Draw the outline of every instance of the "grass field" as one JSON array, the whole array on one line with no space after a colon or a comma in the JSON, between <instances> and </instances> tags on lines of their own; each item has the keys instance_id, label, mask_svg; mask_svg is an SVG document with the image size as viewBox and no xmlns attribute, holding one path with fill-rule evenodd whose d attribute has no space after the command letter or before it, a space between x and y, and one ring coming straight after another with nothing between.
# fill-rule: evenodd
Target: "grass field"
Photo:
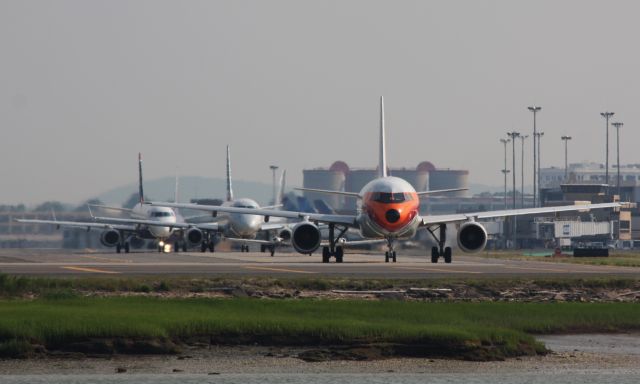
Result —
<instances>
[{"instance_id":1,"label":"grass field","mask_svg":"<svg viewBox=\"0 0 640 384\"><path fill-rule=\"evenodd\" d=\"M610 257L573 257L568 254L564 257L548 257L553 253L552 249L547 252L537 252L526 250L518 251L485 251L477 255L489 258L493 258L515 260L542 261L547 262L565 263L595 265L606 265L622 267L640 267L640 253L632 251L616 251L610 252Z\"/></svg>"},{"instance_id":2,"label":"grass field","mask_svg":"<svg viewBox=\"0 0 640 384\"><path fill-rule=\"evenodd\" d=\"M211 343L314 346L323 345L358 345L376 343L390 343L420 347L425 355L478 359L492 359L544 352L544 348L533 339L532 333L625 331L640 329L640 307L636 304L610 303L603 304L565 303L426 303L391 301L211 299L164 299L141 297L83 298L28 300L0 300L0 356L28 356L39 345L51 350L70 348L76 343L87 349L86 341L110 340L108 344L100 343L98 349L107 352L136 352L130 348L132 341L153 341L157 352L174 352L175 345L195 339ZM130 345L120 349L118 345Z\"/></svg>"}]
</instances>

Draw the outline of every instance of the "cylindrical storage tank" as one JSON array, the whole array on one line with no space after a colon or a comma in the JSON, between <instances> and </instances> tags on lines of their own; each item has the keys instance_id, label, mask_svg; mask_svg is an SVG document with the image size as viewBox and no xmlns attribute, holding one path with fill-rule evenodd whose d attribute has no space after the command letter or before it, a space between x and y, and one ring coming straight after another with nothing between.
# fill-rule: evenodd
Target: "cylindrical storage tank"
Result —
<instances>
[{"instance_id":1,"label":"cylindrical storage tank","mask_svg":"<svg viewBox=\"0 0 640 384\"><path fill-rule=\"evenodd\" d=\"M455 189L456 188L469 188L469 170L458 170L438 169L430 172L429 175L429 190ZM470 190L448 193L444 196L461 197L470 197Z\"/></svg>"},{"instance_id":2,"label":"cylindrical storage tank","mask_svg":"<svg viewBox=\"0 0 640 384\"><path fill-rule=\"evenodd\" d=\"M393 169L390 171L390 175L396 177L402 178L411 184L417 192L427 191L429 187L429 173L426 171L417 170L402 168L404 169Z\"/></svg>"},{"instance_id":3,"label":"cylindrical storage tank","mask_svg":"<svg viewBox=\"0 0 640 384\"><path fill-rule=\"evenodd\" d=\"M341 171L337 171L324 169L312 169L310 170L303 170L303 188L309 188L338 191L344 191L345 185L345 173ZM304 191L303 194L311 203L316 200L323 200L335 210L340 210L344 208L344 198L342 195L321 193Z\"/></svg>"},{"instance_id":4,"label":"cylindrical storage tank","mask_svg":"<svg viewBox=\"0 0 640 384\"><path fill-rule=\"evenodd\" d=\"M346 191L351 192L360 192L365 185L378 177L378 172L374 169L361 169L359 170L351 170L348 175L346 179ZM350 197L346 199L346 204L345 208L349 210L355 210L357 207L357 199Z\"/></svg>"}]
</instances>

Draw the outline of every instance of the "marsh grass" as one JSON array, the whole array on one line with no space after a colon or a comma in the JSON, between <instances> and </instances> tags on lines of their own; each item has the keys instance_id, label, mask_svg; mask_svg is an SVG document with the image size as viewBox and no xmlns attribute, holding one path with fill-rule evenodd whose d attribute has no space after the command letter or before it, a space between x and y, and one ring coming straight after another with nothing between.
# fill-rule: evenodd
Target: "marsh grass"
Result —
<instances>
[{"instance_id":1,"label":"marsh grass","mask_svg":"<svg viewBox=\"0 0 640 384\"><path fill-rule=\"evenodd\" d=\"M523 347L538 352L544 351L543 346L535 342L532 333L628 331L640 329L640 307L636 304L614 303L599 304L583 303L428 303L389 301L213 299L162 299L145 297L75 298L58 297L53 299L0 301L0 355L15 351L23 353L27 345L59 346L79 341L95 339L169 339L179 343L194 338L205 338L215 343L231 344L292 345L351 345L377 343L392 343L439 346L445 353L447 348L456 350L482 346L497 348L503 357L523 354Z\"/></svg>"}]
</instances>

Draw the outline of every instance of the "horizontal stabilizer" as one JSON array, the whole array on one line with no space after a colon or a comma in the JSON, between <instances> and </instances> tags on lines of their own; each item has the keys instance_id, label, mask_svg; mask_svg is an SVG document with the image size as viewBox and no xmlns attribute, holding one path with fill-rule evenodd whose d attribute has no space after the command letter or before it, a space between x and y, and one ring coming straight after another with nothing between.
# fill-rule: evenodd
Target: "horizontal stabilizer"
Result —
<instances>
[{"instance_id":1,"label":"horizontal stabilizer","mask_svg":"<svg viewBox=\"0 0 640 384\"><path fill-rule=\"evenodd\" d=\"M308 188L293 188L297 190L312 192L330 194L340 195L358 198L362 198L361 197L358 193L354 192L337 191L327 190Z\"/></svg>"},{"instance_id":2,"label":"horizontal stabilizer","mask_svg":"<svg viewBox=\"0 0 640 384\"><path fill-rule=\"evenodd\" d=\"M453 192L464 191L468 190L468 188L453 188L455 189L451 189L433 190L427 191L417 192L418 196L428 195L432 194L447 193Z\"/></svg>"}]
</instances>

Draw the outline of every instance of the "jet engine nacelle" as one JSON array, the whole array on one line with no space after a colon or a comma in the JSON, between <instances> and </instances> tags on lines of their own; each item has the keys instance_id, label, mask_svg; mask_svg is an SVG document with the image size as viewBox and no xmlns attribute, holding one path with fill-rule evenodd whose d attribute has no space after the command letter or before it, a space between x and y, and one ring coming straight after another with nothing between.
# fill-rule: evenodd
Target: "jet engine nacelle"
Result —
<instances>
[{"instance_id":1,"label":"jet engine nacelle","mask_svg":"<svg viewBox=\"0 0 640 384\"><path fill-rule=\"evenodd\" d=\"M464 252L472 253L481 251L486 247L488 235L484 227L476 222L468 222L461 225L458 231L458 235L457 239L458 245Z\"/></svg>"},{"instance_id":2,"label":"jet engine nacelle","mask_svg":"<svg viewBox=\"0 0 640 384\"><path fill-rule=\"evenodd\" d=\"M317 226L309 222L303 222L296 225L293 229L291 239L292 245L297 252L304 254L311 254L319 248L321 239L321 233Z\"/></svg>"},{"instance_id":3,"label":"jet engine nacelle","mask_svg":"<svg viewBox=\"0 0 640 384\"><path fill-rule=\"evenodd\" d=\"M197 228L191 228L186 231L185 236L185 237L189 244L193 245L197 245L202 243L204 236L201 230Z\"/></svg>"},{"instance_id":4,"label":"jet engine nacelle","mask_svg":"<svg viewBox=\"0 0 640 384\"><path fill-rule=\"evenodd\" d=\"M100 240L102 245L109 247L113 247L117 245L120 241L120 235L119 231L111 229L107 229L101 233Z\"/></svg>"},{"instance_id":5,"label":"jet engine nacelle","mask_svg":"<svg viewBox=\"0 0 640 384\"><path fill-rule=\"evenodd\" d=\"M291 240L292 236L292 230L288 228L284 228L279 231L278 236L282 241L287 242Z\"/></svg>"}]
</instances>

